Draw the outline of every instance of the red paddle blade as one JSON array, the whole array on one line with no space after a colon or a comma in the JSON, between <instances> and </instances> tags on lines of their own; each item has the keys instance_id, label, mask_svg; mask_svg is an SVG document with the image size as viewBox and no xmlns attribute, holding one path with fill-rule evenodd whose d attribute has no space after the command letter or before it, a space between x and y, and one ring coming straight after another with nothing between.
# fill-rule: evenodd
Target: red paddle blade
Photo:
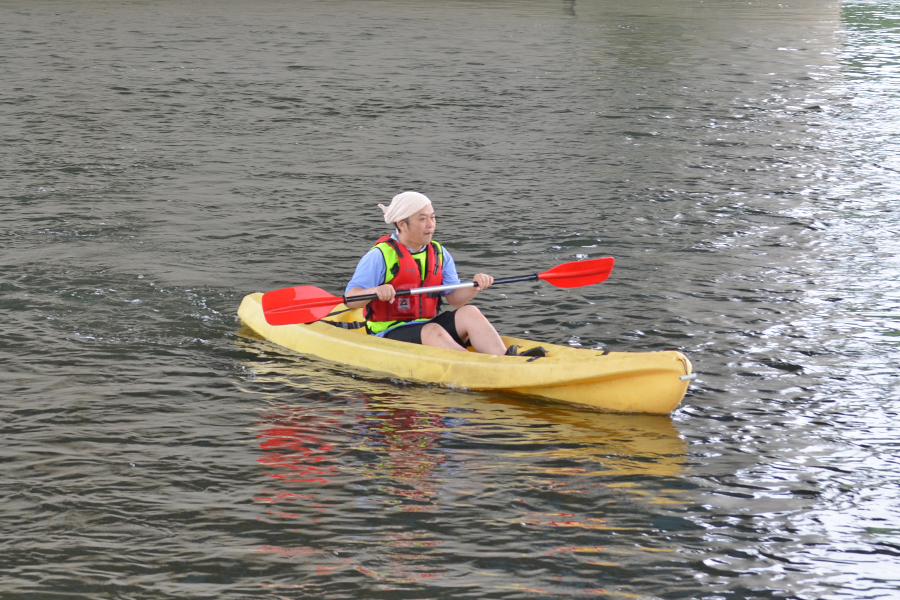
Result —
<instances>
[{"instance_id":1,"label":"red paddle blade","mask_svg":"<svg viewBox=\"0 0 900 600\"><path fill-rule=\"evenodd\" d=\"M272 291L265 293L262 298L262 304L265 320L271 325L282 325L314 322L328 315L335 306L343 302L343 298L334 296L319 288L311 286L296 286Z\"/></svg>"},{"instance_id":2,"label":"red paddle blade","mask_svg":"<svg viewBox=\"0 0 900 600\"><path fill-rule=\"evenodd\" d=\"M547 282L557 287L566 288L580 287L600 283L608 278L613 268L615 258L608 257L572 262L559 265L545 272L538 274L538 278Z\"/></svg>"}]
</instances>

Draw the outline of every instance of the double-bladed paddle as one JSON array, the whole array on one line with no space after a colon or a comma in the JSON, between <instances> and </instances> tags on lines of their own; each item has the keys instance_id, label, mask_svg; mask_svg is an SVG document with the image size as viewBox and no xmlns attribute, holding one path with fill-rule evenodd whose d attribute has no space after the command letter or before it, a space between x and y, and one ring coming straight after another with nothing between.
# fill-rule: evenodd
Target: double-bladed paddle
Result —
<instances>
[{"instance_id":1,"label":"double-bladed paddle","mask_svg":"<svg viewBox=\"0 0 900 600\"><path fill-rule=\"evenodd\" d=\"M377 295L373 294L345 297L337 297L319 288L311 286L297 286L266 292L262 298L262 305L265 318L270 325L280 325L310 323L327 316L335 306L344 303L377 299ZM613 257L607 257L561 264L543 273L495 279L492 285L529 281L543 280L559 288L574 288L600 283L608 278L613 268L614 262ZM477 283L473 281L456 284L416 288L409 290L400 290L395 293L398 297L476 287Z\"/></svg>"}]
</instances>

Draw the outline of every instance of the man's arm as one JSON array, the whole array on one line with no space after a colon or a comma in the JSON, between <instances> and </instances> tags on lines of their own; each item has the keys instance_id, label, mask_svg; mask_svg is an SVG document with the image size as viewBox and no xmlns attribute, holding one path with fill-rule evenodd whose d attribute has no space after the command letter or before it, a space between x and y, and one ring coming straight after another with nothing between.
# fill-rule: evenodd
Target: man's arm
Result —
<instances>
[{"instance_id":1,"label":"man's arm","mask_svg":"<svg viewBox=\"0 0 900 600\"><path fill-rule=\"evenodd\" d=\"M492 276L478 272L473 278L477 285L477 287L458 289L447 294L443 297L455 308L459 308L469 302L480 291L486 289L492 285L494 280Z\"/></svg>"},{"instance_id":2,"label":"man's arm","mask_svg":"<svg viewBox=\"0 0 900 600\"><path fill-rule=\"evenodd\" d=\"M467 303L481 290L485 289L493 284L493 277L482 273L474 275L473 279L478 285L478 287L455 290L444 294L444 299L455 308L459 308ZM454 260L449 252L443 247L444 258L442 283L445 285L452 285L460 282Z\"/></svg>"},{"instance_id":3,"label":"man's arm","mask_svg":"<svg viewBox=\"0 0 900 600\"><path fill-rule=\"evenodd\" d=\"M380 250L372 248L359 262L353 275L344 292L344 297L351 296L373 294L377 294L380 300L389 302L394 299L395 289L389 284L379 284L384 280L386 269L384 258ZM369 300L347 303L348 308L360 308L367 305Z\"/></svg>"}]
</instances>

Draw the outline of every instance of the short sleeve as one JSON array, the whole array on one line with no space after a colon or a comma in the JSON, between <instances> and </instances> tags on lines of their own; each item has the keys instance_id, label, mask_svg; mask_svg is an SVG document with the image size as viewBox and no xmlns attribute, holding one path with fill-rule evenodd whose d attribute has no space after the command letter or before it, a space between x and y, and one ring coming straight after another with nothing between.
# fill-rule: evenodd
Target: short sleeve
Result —
<instances>
[{"instance_id":1,"label":"short sleeve","mask_svg":"<svg viewBox=\"0 0 900 600\"><path fill-rule=\"evenodd\" d=\"M379 286L384 282L386 273L386 267L384 257L381 251L377 248L373 248L363 256L359 262L353 275L350 281L345 288L345 296L350 289L356 287L366 289Z\"/></svg>"},{"instance_id":2,"label":"short sleeve","mask_svg":"<svg viewBox=\"0 0 900 600\"><path fill-rule=\"evenodd\" d=\"M455 262L448 250L442 245L443 256L442 279L442 285L453 285L461 282L456 269ZM444 292L444 294L452 293L450 292L453 290Z\"/></svg>"}]
</instances>

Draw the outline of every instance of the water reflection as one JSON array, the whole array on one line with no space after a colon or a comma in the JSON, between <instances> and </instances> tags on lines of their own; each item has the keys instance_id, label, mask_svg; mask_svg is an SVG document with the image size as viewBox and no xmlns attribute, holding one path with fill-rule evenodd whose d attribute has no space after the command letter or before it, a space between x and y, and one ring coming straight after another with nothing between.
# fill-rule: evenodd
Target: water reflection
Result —
<instances>
[{"instance_id":1,"label":"water reflection","mask_svg":"<svg viewBox=\"0 0 900 600\"><path fill-rule=\"evenodd\" d=\"M335 520L341 521L354 512L389 510L416 512L433 510L440 483L435 471L443 462L442 454L433 443L441 427L439 414L410 409L380 407L364 394L349 400L332 397L324 393L312 395L312 405L272 407L260 415L258 437L263 454L258 460L269 480L269 486L253 499L266 506L267 514L286 524L293 520L305 531L320 526L328 530ZM440 546L427 533L419 531L385 531L373 537L357 530L352 537L366 545L377 544L383 548L376 569L363 557L341 557L338 552L320 547L333 545L324 539L318 545L320 549L308 546L260 546L255 552L276 554L283 558L298 558L314 564L315 573L322 575L345 569L354 570L380 581L404 583L435 577L438 567L425 557L408 555L409 551ZM368 496L352 499L346 496L346 486L357 490L361 487L371 491ZM333 405L323 411L317 400ZM343 430L352 430L351 436L340 435Z\"/></svg>"},{"instance_id":2,"label":"water reflection","mask_svg":"<svg viewBox=\"0 0 900 600\"><path fill-rule=\"evenodd\" d=\"M585 569L618 568L642 557L673 552L673 547L646 539L636 547L622 547L624 539L645 534L648 524L634 517L636 505L651 513L684 505L684 482L680 480L688 447L669 417L603 414L544 402L402 385L340 370L336 366L285 351L246 332L239 345L256 358L245 363L247 389L263 406L255 428L261 456L257 459L267 484L254 498L278 533L284 526L301 535L305 544L262 544L254 552L297 562L308 578L362 573L380 584L392 586L427 581L437 586L453 583L462 565L481 562L479 585L528 593L557 593L541 575L511 584L496 581L494 561L521 555L525 538L526 562L564 561L577 574L579 590L600 592ZM627 516L614 507L623 502L630 506Z\"/></svg>"}]
</instances>

